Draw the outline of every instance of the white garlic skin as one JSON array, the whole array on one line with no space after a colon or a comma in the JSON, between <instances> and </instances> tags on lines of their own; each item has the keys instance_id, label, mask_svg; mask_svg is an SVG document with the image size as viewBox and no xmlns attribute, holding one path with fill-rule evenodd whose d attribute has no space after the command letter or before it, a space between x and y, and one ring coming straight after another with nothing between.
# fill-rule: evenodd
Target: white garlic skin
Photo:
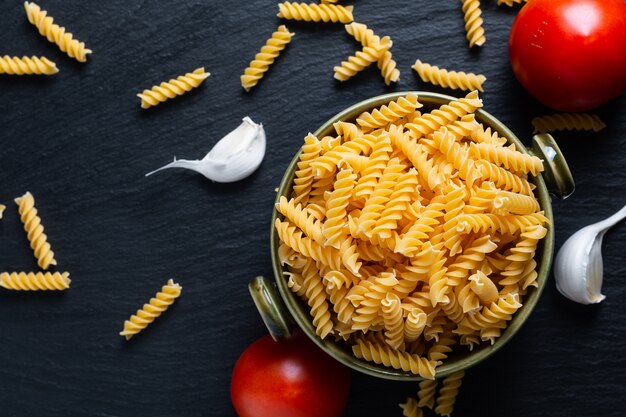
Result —
<instances>
[{"instance_id":1,"label":"white garlic skin","mask_svg":"<svg viewBox=\"0 0 626 417\"><path fill-rule=\"evenodd\" d=\"M603 276L603 263L601 251L601 245L605 230L599 232L594 225L579 230L566 241L560 249L555 260L554 271L557 288L561 294L573 301L586 305L599 303L606 298L601 292Z\"/></svg>"},{"instance_id":2,"label":"white garlic skin","mask_svg":"<svg viewBox=\"0 0 626 417\"><path fill-rule=\"evenodd\" d=\"M239 126L221 139L202 160L177 160L147 174L147 176L164 169L175 168L189 169L200 173L212 181L224 183L236 182L245 178L253 173L260 165L265 156L266 148L266 136L262 124L256 124L249 117L245 117Z\"/></svg>"}]
</instances>

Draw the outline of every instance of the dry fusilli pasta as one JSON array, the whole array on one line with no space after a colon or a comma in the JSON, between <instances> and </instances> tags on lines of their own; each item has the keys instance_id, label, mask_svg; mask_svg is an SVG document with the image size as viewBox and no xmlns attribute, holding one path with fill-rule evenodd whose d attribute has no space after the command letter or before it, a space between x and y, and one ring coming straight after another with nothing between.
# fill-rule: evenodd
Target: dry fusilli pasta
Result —
<instances>
[{"instance_id":1,"label":"dry fusilli pasta","mask_svg":"<svg viewBox=\"0 0 626 417\"><path fill-rule=\"evenodd\" d=\"M141 100L141 107L145 109L181 95L199 86L210 74L202 68L195 69L192 73L188 73L180 76L175 79L171 79L167 82L163 82L159 85L145 90L137 95Z\"/></svg>"},{"instance_id":2,"label":"dry fusilli pasta","mask_svg":"<svg viewBox=\"0 0 626 417\"><path fill-rule=\"evenodd\" d=\"M55 63L44 57L15 57L6 55L0 58L0 74L19 75L29 75L33 74L42 75L50 75L55 74L59 71Z\"/></svg>"},{"instance_id":3,"label":"dry fusilli pasta","mask_svg":"<svg viewBox=\"0 0 626 417\"><path fill-rule=\"evenodd\" d=\"M496 5L500 5L504 4L510 7L511 7L515 4L518 4L527 2L529 0L498 0Z\"/></svg>"},{"instance_id":4,"label":"dry fusilli pasta","mask_svg":"<svg viewBox=\"0 0 626 417\"><path fill-rule=\"evenodd\" d=\"M243 88L248 91L257 84L264 74L286 46L291 40L295 33L290 32L285 25L281 25L272 35L250 63L241 77L241 83Z\"/></svg>"},{"instance_id":5,"label":"dry fusilli pasta","mask_svg":"<svg viewBox=\"0 0 626 417\"><path fill-rule=\"evenodd\" d=\"M481 12L479 0L461 0L462 4L462 10L464 14L465 27L470 48L474 46L482 46L486 40L483 27L482 28L483 21L481 17Z\"/></svg>"},{"instance_id":6,"label":"dry fusilli pasta","mask_svg":"<svg viewBox=\"0 0 626 417\"><path fill-rule=\"evenodd\" d=\"M423 417L423 410L419 407L416 399L409 397L404 404L399 404L399 406L403 411L403 417Z\"/></svg>"},{"instance_id":7,"label":"dry fusilli pasta","mask_svg":"<svg viewBox=\"0 0 626 417\"><path fill-rule=\"evenodd\" d=\"M170 279L154 297L133 315L129 319L124 322L124 328L120 333L121 336L125 336L126 340L130 340L135 335L143 330L172 305L177 298L181 295L182 290L182 286Z\"/></svg>"},{"instance_id":8,"label":"dry fusilli pasta","mask_svg":"<svg viewBox=\"0 0 626 417\"><path fill-rule=\"evenodd\" d=\"M11 272L13 273L4 272L0 274L0 286L9 290L25 291L52 290L67 290L70 285L69 272Z\"/></svg>"},{"instance_id":9,"label":"dry fusilli pasta","mask_svg":"<svg viewBox=\"0 0 626 417\"><path fill-rule=\"evenodd\" d=\"M381 42L381 38L375 34L371 29L367 28L365 24L353 22L353 23L346 25L346 31L365 47L373 45ZM385 80L385 84L389 86L391 82L398 82L400 75L400 73L389 49L387 49L378 60L378 67Z\"/></svg>"},{"instance_id":10,"label":"dry fusilli pasta","mask_svg":"<svg viewBox=\"0 0 626 417\"><path fill-rule=\"evenodd\" d=\"M356 52L355 55L350 56L346 61L342 61L340 65L334 67L334 78L340 81L346 81L351 78L374 62L378 61L384 52L391 46L391 42L387 38L380 43L369 46L363 47L362 50Z\"/></svg>"},{"instance_id":11,"label":"dry fusilli pasta","mask_svg":"<svg viewBox=\"0 0 626 417\"><path fill-rule=\"evenodd\" d=\"M439 85L445 88L468 90L476 90L483 91L482 84L486 81L486 77L481 74L467 73L463 72L451 71L424 63L418 59L414 64L413 68L424 82L429 82L435 85Z\"/></svg>"},{"instance_id":12,"label":"dry fusilli pasta","mask_svg":"<svg viewBox=\"0 0 626 417\"><path fill-rule=\"evenodd\" d=\"M554 113L556 114L533 118L532 123L533 124L535 133L548 133L556 131L571 130L592 130L595 132L599 132L607 126L597 115L584 113Z\"/></svg>"},{"instance_id":13,"label":"dry fusilli pasta","mask_svg":"<svg viewBox=\"0 0 626 417\"><path fill-rule=\"evenodd\" d=\"M302 3L294 2L283 2L278 4L279 10L278 17L286 19L319 22L334 22L349 23L353 21L353 6L345 6L330 4Z\"/></svg>"},{"instance_id":14,"label":"dry fusilli pasta","mask_svg":"<svg viewBox=\"0 0 626 417\"><path fill-rule=\"evenodd\" d=\"M59 48L69 56L76 59L80 62L86 62L88 54L93 52L86 48L84 43L74 39L72 33L66 32L65 28L53 23L53 18L47 15L47 12L43 10L36 3L26 1L24 5L28 20L32 24L36 26L40 34L44 36L51 42L57 44Z\"/></svg>"},{"instance_id":15,"label":"dry fusilli pasta","mask_svg":"<svg viewBox=\"0 0 626 417\"><path fill-rule=\"evenodd\" d=\"M18 206L19 214L32 249L37 260L40 268L47 270L50 265L56 265L57 263L50 245L47 241L47 237L44 232L44 228L41 223L41 220L35 207L35 201L33 196L29 191L21 197L15 199L15 202Z\"/></svg>"},{"instance_id":16,"label":"dry fusilli pasta","mask_svg":"<svg viewBox=\"0 0 626 417\"><path fill-rule=\"evenodd\" d=\"M437 398L437 405L435 408L435 412L439 415L446 416L450 416L453 410L455 401L464 376L464 371L453 373L453 374L443 379L442 386L438 397Z\"/></svg>"}]
</instances>

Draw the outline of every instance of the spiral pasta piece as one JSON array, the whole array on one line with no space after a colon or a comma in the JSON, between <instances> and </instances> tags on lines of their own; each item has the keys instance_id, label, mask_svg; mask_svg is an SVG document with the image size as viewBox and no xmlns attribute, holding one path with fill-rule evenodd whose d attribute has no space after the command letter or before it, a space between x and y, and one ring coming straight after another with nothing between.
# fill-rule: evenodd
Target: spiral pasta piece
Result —
<instances>
[{"instance_id":1,"label":"spiral pasta piece","mask_svg":"<svg viewBox=\"0 0 626 417\"><path fill-rule=\"evenodd\" d=\"M439 395L437 398L437 406L435 407L435 411L438 415L447 416L451 416L459 389L462 383L462 379L465 375L464 371L459 371L443 379Z\"/></svg>"},{"instance_id":2,"label":"spiral pasta piece","mask_svg":"<svg viewBox=\"0 0 626 417\"><path fill-rule=\"evenodd\" d=\"M527 2L529 0L498 0L497 5L501 5L504 4L510 7L511 7L515 4L518 4Z\"/></svg>"},{"instance_id":3,"label":"spiral pasta piece","mask_svg":"<svg viewBox=\"0 0 626 417\"><path fill-rule=\"evenodd\" d=\"M405 403L399 404L399 407L402 409L404 417L423 417L423 411L419 406L416 399L410 397L407 398Z\"/></svg>"},{"instance_id":4,"label":"spiral pasta piece","mask_svg":"<svg viewBox=\"0 0 626 417\"><path fill-rule=\"evenodd\" d=\"M386 330L385 333L386 343L394 349L404 350L404 322L400 299L397 294L392 293L388 293L385 298L381 302L381 309Z\"/></svg>"},{"instance_id":5,"label":"spiral pasta piece","mask_svg":"<svg viewBox=\"0 0 626 417\"><path fill-rule=\"evenodd\" d=\"M175 79L171 79L167 82L163 82L159 85L145 90L137 95L141 100L141 107L146 109L181 95L199 86L210 74L201 67L192 72L180 76Z\"/></svg>"},{"instance_id":6,"label":"spiral pasta piece","mask_svg":"<svg viewBox=\"0 0 626 417\"><path fill-rule=\"evenodd\" d=\"M399 220L402 219L402 214L408 207L416 192L418 182L417 171L413 168L401 175L394 186L388 202L383 210L372 231L372 235L381 239L388 239L392 238L394 230L397 228Z\"/></svg>"},{"instance_id":7,"label":"spiral pasta piece","mask_svg":"<svg viewBox=\"0 0 626 417\"><path fill-rule=\"evenodd\" d=\"M170 279L153 298L127 320L124 323L124 328L119 334L129 340L144 329L170 307L181 294L182 290L182 286Z\"/></svg>"},{"instance_id":8,"label":"spiral pasta piece","mask_svg":"<svg viewBox=\"0 0 626 417\"><path fill-rule=\"evenodd\" d=\"M437 386L437 380L424 380L419 383L418 398L418 407L426 407L430 409L434 408L435 402L435 398Z\"/></svg>"},{"instance_id":9,"label":"spiral pasta piece","mask_svg":"<svg viewBox=\"0 0 626 417\"><path fill-rule=\"evenodd\" d=\"M304 139L304 144L297 165L297 169L294 176L293 197L295 202L306 204L314 181L313 169L310 163L320 155L322 148L321 143L313 134L309 133Z\"/></svg>"},{"instance_id":10,"label":"spiral pasta piece","mask_svg":"<svg viewBox=\"0 0 626 417\"><path fill-rule=\"evenodd\" d=\"M320 22L334 22L349 23L353 21L353 6L345 6L330 4L302 3L294 2L283 2L278 4L279 10L278 17L293 20Z\"/></svg>"},{"instance_id":11,"label":"spiral pasta piece","mask_svg":"<svg viewBox=\"0 0 626 417\"><path fill-rule=\"evenodd\" d=\"M534 133L548 133L556 131L571 130L592 130L597 133L606 127L605 123L595 114L581 113L556 113L551 115L547 115L542 117L536 117L531 120L534 127Z\"/></svg>"},{"instance_id":12,"label":"spiral pasta piece","mask_svg":"<svg viewBox=\"0 0 626 417\"><path fill-rule=\"evenodd\" d=\"M313 324L316 329L316 334L322 339L332 332L333 325L327 300L325 289L319 274L319 270L315 265L314 261L309 260L303 269L302 276L304 280L303 285L307 302L310 308L310 313L313 318Z\"/></svg>"},{"instance_id":13,"label":"spiral pasta piece","mask_svg":"<svg viewBox=\"0 0 626 417\"><path fill-rule=\"evenodd\" d=\"M366 134L355 139L344 143L336 147L317 158L313 161L311 163L314 175L318 177L330 178L332 181L332 175L336 172L337 166L342 159L343 154L347 152L357 154L366 154L370 152L375 143L379 141L378 137L371 134Z\"/></svg>"},{"instance_id":14,"label":"spiral pasta piece","mask_svg":"<svg viewBox=\"0 0 626 417\"><path fill-rule=\"evenodd\" d=\"M472 91L463 98L458 99L418 118L412 123L406 124L406 128L409 129L412 135L416 140L438 130L443 126L451 122L453 122L468 114L475 112L477 109L482 107L482 100L478 98L478 91Z\"/></svg>"},{"instance_id":15,"label":"spiral pasta piece","mask_svg":"<svg viewBox=\"0 0 626 417\"><path fill-rule=\"evenodd\" d=\"M280 25L257 54L246 69L241 77L241 83L243 88L248 91L255 86L268 70L280 53L291 40L295 33L290 32L285 25Z\"/></svg>"},{"instance_id":16,"label":"spiral pasta piece","mask_svg":"<svg viewBox=\"0 0 626 417\"><path fill-rule=\"evenodd\" d=\"M418 59L412 67L424 82L428 82L434 85L439 85L445 88L468 90L473 90L484 91L482 87L487 78L481 74L468 73L460 71L449 71L445 69L425 63Z\"/></svg>"},{"instance_id":17,"label":"spiral pasta piece","mask_svg":"<svg viewBox=\"0 0 626 417\"><path fill-rule=\"evenodd\" d=\"M462 4L462 10L464 14L465 25L465 29L467 33L466 37L468 38L470 48L474 46L482 46L486 40L483 27L482 28L483 20L481 14L480 4L478 0L461 0Z\"/></svg>"},{"instance_id":18,"label":"spiral pasta piece","mask_svg":"<svg viewBox=\"0 0 626 417\"><path fill-rule=\"evenodd\" d=\"M422 104L418 102L418 98L416 94L410 93L377 109L375 109L371 112L364 112L356 119L356 123L366 132L380 128L399 120L412 113L417 109L422 107Z\"/></svg>"},{"instance_id":19,"label":"spiral pasta piece","mask_svg":"<svg viewBox=\"0 0 626 417\"><path fill-rule=\"evenodd\" d=\"M356 180L356 175L349 169L339 171L337 178L334 184L334 189L330 194L326 202L326 219L323 225L323 235L325 239L325 245L339 249L340 247L342 238L344 238L344 222L347 215L346 209L348 205L348 201L351 196Z\"/></svg>"},{"instance_id":20,"label":"spiral pasta piece","mask_svg":"<svg viewBox=\"0 0 626 417\"><path fill-rule=\"evenodd\" d=\"M357 358L388 366L418 375L426 379L434 379L435 375L435 368L439 363L416 355L394 350L388 346L373 343L369 341L357 340L357 344L353 346L353 352Z\"/></svg>"},{"instance_id":21,"label":"spiral pasta piece","mask_svg":"<svg viewBox=\"0 0 626 417\"><path fill-rule=\"evenodd\" d=\"M74 58L80 62L86 62L88 54L93 52L85 47L85 43L73 38L72 34L66 31L66 29L54 23L54 19L50 16L35 3L26 1L24 5L28 20L32 24L36 26L40 34L44 36L51 42L57 44L60 50L66 53L69 57Z\"/></svg>"},{"instance_id":22,"label":"spiral pasta piece","mask_svg":"<svg viewBox=\"0 0 626 417\"><path fill-rule=\"evenodd\" d=\"M38 57L34 56L30 57L25 56L20 58L20 57L4 55L6 56L0 57L0 74L19 75L29 75L33 74L40 75L50 75L55 74L59 71L55 63L44 57Z\"/></svg>"},{"instance_id":23,"label":"spiral pasta piece","mask_svg":"<svg viewBox=\"0 0 626 417\"><path fill-rule=\"evenodd\" d=\"M21 197L14 199L17 205L21 220L24 225L24 229L40 268L47 270L51 264L56 266L57 262L54 257L54 253L51 249L51 247L47 240L41 220L35 207L35 201L33 196L29 191Z\"/></svg>"},{"instance_id":24,"label":"spiral pasta piece","mask_svg":"<svg viewBox=\"0 0 626 417\"><path fill-rule=\"evenodd\" d=\"M470 150L475 158L480 158L500 166L504 166L509 170L519 173L531 173L535 175L544 170L542 161L537 156L521 153L509 147L502 147L487 143L471 143Z\"/></svg>"},{"instance_id":25,"label":"spiral pasta piece","mask_svg":"<svg viewBox=\"0 0 626 417\"><path fill-rule=\"evenodd\" d=\"M275 225L279 238L291 248L305 256L313 258L316 261L328 265L334 269L340 269L341 261L341 257L339 251L331 247L324 247L307 237L302 235L302 232L297 231L295 226L293 226L288 222L283 222L277 219Z\"/></svg>"},{"instance_id":26,"label":"spiral pasta piece","mask_svg":"<svg viewBox=\"0 0 626 417\"><path fill-rule=\"evenodd\" d=\"M353 55L349 57L346 61L342 61L340 65L334 67L334 79L341 81L346 81L354 76L359 72L366 68L374 62L378 61L384 51L390 47L391 43L387 37L386 42L364 47Z\"/></svg>"},{"instance_id":27,"label":"spiral pasta piece","mask_svg":"<svg viewBox=\"0 0 626 417\"><path fill-rule=\"evenodd\" d=\"M12 273L4 272L0 274L0 286L8 290L24 291L53 290L65 290L69 288L71 281L68 272L10 272Z\"/></svg>"},{"instance_id":28,"label":"spiral pasta piece","mask_svg":"<svg viewBox=\"0 0 626 417\"><path fill-rule=\"evenodd\" d=\"M399 81L400 73L390 50L388 48L378 60L378 67L382 74L386 85ZM375 35L373 31L366 26L365 24L353 22L345 27L347 32L351 35L364 46L369 46L373 44L380 43L381 40L379 36Z\"/></svg>"},{"instance_id":29,"label":"spiral pasta piece","mask_svg":"<svg viewBox=\"0 0 626 417\"><path fill-rule=\"evenodd\" d=\"M2 219L4 211L5 211L6 207L7 206L2 205L1 203L0 206L0 219Z\"/></svg>"},{"instance_id":30,"label":"spiral pasta piece","mask_svg":"<svg viewBox=\"0 0 626 417\"><path fill-rule=\"evenodd\" d=\"M522 195L508 191L496 191L492 203L493 212L505 214L531 214L540 210L540 207L536 199L532 196Z\"/></svg>"}]
</instances>

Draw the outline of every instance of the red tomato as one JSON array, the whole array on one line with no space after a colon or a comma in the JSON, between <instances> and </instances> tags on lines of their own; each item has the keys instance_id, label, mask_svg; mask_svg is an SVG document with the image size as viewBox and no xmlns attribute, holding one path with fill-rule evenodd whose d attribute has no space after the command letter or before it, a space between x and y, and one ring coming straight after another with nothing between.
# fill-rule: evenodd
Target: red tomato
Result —
<instances>
[{"instance_id":1,"label":"red tomato","mask_svg":"<svg viewBox=\"0 0 626 417\"><path fill-rule=\"evenodd\" d=\"M527 4L521 9L512 26L509 42L509 53L512 67L516 76L521 83L534 97L547 106L563 111L585 111L596 107L620 95L626 88L626 0L529 0Z\"/></svg>"},{"instance_id":2,"label":"red tomato","mask_svg":"<svg viewBox=\"0 0 626 417\"><path fill-rule=\"evenodd\" d=\"M301 332L297 332L288 340L276 342L268 335L259 339L245 350L234 367L231 384L231 399L239 417L340 417L347 402L350 386L350 373L348 369L322 351Z\"/></svg>"}]
</instances>

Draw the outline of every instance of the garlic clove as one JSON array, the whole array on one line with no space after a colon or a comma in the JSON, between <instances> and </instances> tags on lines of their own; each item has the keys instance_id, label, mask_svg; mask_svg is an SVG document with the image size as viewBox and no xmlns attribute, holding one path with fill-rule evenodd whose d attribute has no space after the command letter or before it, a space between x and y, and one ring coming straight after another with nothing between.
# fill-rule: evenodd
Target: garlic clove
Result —
<instances>
[{"instance_id":1,"label":"garlic clove","mask_svg":"<svg viewBox=\"0 0 626 417\"><path fill-rule=\"evenodd\" d=\"M223 183L236 182L250 175L260 166L266 151L266 136L262 124L256 124L249 117L245 117L239 126L221 139L202 160L176 160L156 170L145 175L148 176L165 169L174 168L189 169L200 173L210 180Z\"/></svg>"},{"instance_id":2,"label":"garlic clove","mask_svg":"<svg viewBox=\"0 0 626 417\"><path fill-rule=\"evenodd\" d=\"M626 206L610 217L602 221L583 228L571 236L560 249L555 260L554 271L557 288L561 294L573 301L583 304L593 304L601 302L606 298L601 292L603 277L603 261L601 251L603 237L608 229L626 217Z\"/></svg>"}]
</instances>

